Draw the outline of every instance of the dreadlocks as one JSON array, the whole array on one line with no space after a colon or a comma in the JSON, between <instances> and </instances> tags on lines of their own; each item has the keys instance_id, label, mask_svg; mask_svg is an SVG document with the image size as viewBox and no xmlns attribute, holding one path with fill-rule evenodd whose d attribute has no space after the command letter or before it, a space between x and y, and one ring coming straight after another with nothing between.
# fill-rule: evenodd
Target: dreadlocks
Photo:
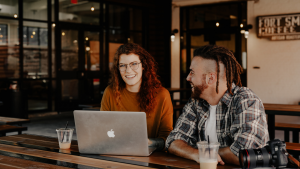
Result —
<instances>
[{"instance_id":1,"label":"dreadlocks","mask_svg":"<svg viewBox=\"0 0 300 169\"><path fill-rule=\"evenodd\" d=\"M232 52L225 48L220 46L212 45L208 45L201 47L194 50L194 57L201 57L205 59L215 60L217 65L217 78L216 91L218 94L219 79L220 69L219 64L220 62L224 64L227 82L227 87L230 94L233 95L232 90L231 92L233 82L237 85L241 87L242 85L240 77L240 73L241 74L243 69L242 68L235 58Z\"/></svg>"}]
</instances>

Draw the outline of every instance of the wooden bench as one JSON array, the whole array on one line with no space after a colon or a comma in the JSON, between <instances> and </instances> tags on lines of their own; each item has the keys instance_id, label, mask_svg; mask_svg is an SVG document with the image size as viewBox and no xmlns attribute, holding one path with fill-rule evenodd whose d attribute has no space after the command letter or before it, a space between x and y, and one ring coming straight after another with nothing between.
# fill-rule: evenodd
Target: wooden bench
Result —
<instances>
[{"instance_id":1,"label":"wooden bench","mask_svg":"<svg viewBox=\"0 0 300 169\"><path fill-rule=\"evenodd\" d=\"M27 127L16 126L8 125L4 124L6 125L0 125L0 135L2 136L6 136L6 133L13 132L18 132L19 135L22 134L22 131L26 131L27 129Z\"/></svg>"},{"instance_id":2,"label":"wooden bench","mask_svg":"<svg viewBox=\"0 0 300 169\"><path fill-rule=\"evenodd\" d=\"M296 105L278 104L272 104L264 103L264 105L265 111L268 117L268 129L270 137L271 140L275 138L275 116L277 115L294 116L300 116L300 105ZM296 140L298 143L299 141L298 139L298 141ZM295 137L294 137L295 139L297 138Z\"/></svg>"},{"instance_id":3,"label":"wooden bench","mask_svg":"<svg viewBox=\"0 0 300 169\"><path fill-rule=\"evenodd\" d=\"M23 123L28 123L31 121L28 119L14 118L10 117L6 117L0 116L0 124L11 124L9 125L14 124L16 124L20 126L22 126Z\"/></svg>"},{"instance_id":4,"label":"wooden bench","mask_svg":"<svg viewBox=\"0 0 300 169\"><path fill-rule=\"evenodd\" d=\"M298 143L292 143L286 142L286 148L289 154L293 155L293 157L297 159L298 160L299 160L300 150L300 144Z\"/></svg>"},{"instance_id":5,"label":"wooden bench","mask_svg":"<svg viewBox=\"0 0 300 169\"><path fill-rule=\"evenodd\" d=\"M284 130L284 140L285 142L289 142L289 132L292 131L293 133L293 143L299 143L299 136L300 128L300 124L296 124L282 123L275 123L275 130Z\"/></svg>"}]
</instances>

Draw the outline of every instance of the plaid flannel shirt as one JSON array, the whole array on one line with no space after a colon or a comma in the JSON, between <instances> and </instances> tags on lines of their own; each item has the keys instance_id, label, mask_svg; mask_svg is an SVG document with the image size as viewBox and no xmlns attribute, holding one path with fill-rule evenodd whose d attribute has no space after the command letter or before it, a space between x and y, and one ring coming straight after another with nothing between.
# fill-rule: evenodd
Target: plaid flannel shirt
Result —
<instances>
[{"instance_id":1,"label":"plaid flannel shirt","mask_svg":"<svg viewBox=\"0 0 300 169\"><path fill-rule=\"evenodd\" d=\"M232 95L227 91L220 100L217 106L216 115L216 129L218 141L220 144L220 148L225 147L229 147L234 154L238 156L239 150L243 148L246 149L252 149L261 148L265 146L269 138L266 116L262 102L251 90L245 87L236 86L233 82L232 87ZM196 142L206 140L205 133L205 123L210 114L209 109L209 105L204 99L196 99L190 98L187 104L184 106L183 111L176 123L175 127L166 140L166 147L167 151L172 142L176 140L183 140L191 146L197 148Z\"/></svg>"}]
</instances>

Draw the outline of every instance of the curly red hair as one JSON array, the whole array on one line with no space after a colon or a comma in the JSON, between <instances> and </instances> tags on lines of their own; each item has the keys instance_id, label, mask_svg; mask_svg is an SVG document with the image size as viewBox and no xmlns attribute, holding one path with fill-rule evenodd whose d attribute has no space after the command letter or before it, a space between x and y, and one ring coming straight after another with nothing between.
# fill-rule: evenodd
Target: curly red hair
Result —
<instances>
[{"instance_id":1,"label":"curly red hair","mask_svg":"<svg viewBox=\"0 0 300 169\"><path fill-rule=\"evenodd\" d=\"M120 102L121 100L121 96L120 91L124 89L126 85L122 78L120 74L118 64L119 66L119 58L121 54L127 54L125 55L133 54L137 55L141 61L143 70L142 77L142 81L140 89L138 93L138 100L140 100L140 104L139 107L149 115L154 108L156 103L155 101L155 97L157 89L161 87L161 83L158 79L157 70L157 64L154 59L145 49L138 45L134 43L128 43L120 46L115 53L113 67L111 71L111 75L110 84L112 86L116 101L118 106L121 106Z\"/></svg>"}]
</instances>

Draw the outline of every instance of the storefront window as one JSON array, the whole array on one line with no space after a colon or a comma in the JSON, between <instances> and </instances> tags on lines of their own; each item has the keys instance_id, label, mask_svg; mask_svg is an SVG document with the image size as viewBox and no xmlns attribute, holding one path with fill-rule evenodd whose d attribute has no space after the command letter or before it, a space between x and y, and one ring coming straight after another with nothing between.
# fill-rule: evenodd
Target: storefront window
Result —
<instances>
[{"instance_id":1,"label":"storefront window","mask_svg":"<svg viewBox=\"0 0 300 169\"><path fill-rule=\"evenodd\" d=\"M131 32L130 34L130 38L126 39L129 41L127 42L133 43L140 44L138 45L142 46L142 33L138 32Z\"/></svg>"},{"instance_id":2,"label":"storefront window","mask_svg":"<svg viewBox=\"0 0 300 169\"><path fill-rule=\"evenodd\" d=\"M28 105L28 109L29 111L34 110L42 110L47 109L48 105L48 89L47 91L49 81L44 79L42 80L30 80L24 81L23 85L23 89L27 91Z\"/></svg>"},{"instance_id":3,"label":"storefront window","mask_svg":"<svg viewBox=\"0 0 300 169\"><path fill-rule=\"evenodd\" d=\"M69 22L80 23L90 24L95 25L99 25L99 17L100 7L100 3L94 2L83 1L75 3L73 3L70 1L59 1L59 21Z\"/></svg>"},{"instance_id":4,"label":"storefront window","mask_svg":"<svg viewBox=\"0 0 300 169\"><path fill-rule=\"evenodd\" d=\"M130 21L130 30L134 30L141 31L142 29L143 17L142 19L143 15L142 11L141 9L133 8L129 8L130 19L129 23Z\"/></svg>"},{"instance_id":5,"label":"storefront window","mask_svg":"<svg viewBox=\"0 0 300 169\"><path fill-rule=\"evenodd\" d=\"M19 49L18 28L18 21L14 20L2 19L0 19L0 24L1 22L0 29L0 57L2 60L2 62L0 62L0 78L19 78L19 69L20 71L19 62Z\"/></svg>"},{"instance_id":6,"label":"storefront window","mask_svg":"<svg viewBox=\"0 0 300 169\"><path fill-rule=\"evenodd\" d=\"M23 33L24 50L23 54L24 54L23 58L24 76L26 78L36 79L49 77L48 76L48 41L48 37L47 33L48 33L47 25L46 23L34 22L24 22Z\"/></svg>"},{"instance_id":7,"label":"storefront window","mask_svg":"<svg viewBox=\"0 0 300 169\"><path fill-rule=\"evenodd\" d=\"M186 7L182 7L180 12L181 14L181 18L180 22L181 28L181 87L186 87L189 85L186 81L186 77L189 72L188 67L190 66L193 55L193 51L197 48L208 44L212 45L216 45L225 47L232 51L238 62L243 66L244 70L246 70L246 62L247 58L246 47L246 39L242 36L240 31L241 27L246 25L247 21L246 15L247 11L247 3L241 2L233 2L231 3L224 3L204 5ZM246 84L245 80L246 78L246 73L241 75L242 83Z\"/></svg>"},{"instance_id":8,"label":"storefront window","mask_svg":"<svg viewBox=\"0 0 300 169\"><path fill-rule=\"evenodd\" d=\"M0 24L0 45L6 45L7 43L8 38L7 40L8 37L8 25L6 24Z\"/></svg>"},{"instance_id":9,"label":"storefront window","mask_svg":"<svg viewBox=\"0 0 300 169\"><path fill-rule=\"evenodd\" d=\"M189 9L189 29L211 28L220 27L231 27L238 26L238 4L215 4L217 5L201 6L193 7ZM219 25L217 27L216 24L218 21ZM186 20L185 17L184 20Z\"/></svg>"},{"instance_id":10,"label":"storefront window","mask_svg":"<svg viewBox=\"0 0 300 169\"><path fill-rule=\"evenodd\" d=\"M4 0L0 1L0 16L13 17L17 18L18 16L18 0L7 0L3 1Z\"/></svg>"},{"instance_id":11,"label":"storefront window","mask_svg":"<svg viewBox=\"0 0 300 169\"><path fill-rule=\"evenodd\" d=\"M109 5L109 28L118 29L129 29L129 11L126 7L117 5Z\"/></svg>"},{"instance_id":12,"label":"storefront window","mask_svg":"<svg viewBox=\"0 0 300 169\"><path fill-rule=\"evenodd\" d=\"M75 99L74 100L78 99L78 79L72 79L68 80L62 80L61 83L61 94L62 92L61 99L64 100L71 100Z\"/></svg>"},{"instance_id":13,"label":"storefront window","mask_svg":"<svg viewBox=\"0 0 300 169\"><path fill-rule=\"evenodd\" d=\"M23 17L26 19L46 20L47 20L47 0L23 0Z\"/></svg>"},{"instance_id":14,"label":"storefront window","mask_svg":"<svg viewBox=\"0 0 300 169\"><path fill-rule=\"evenodd\" d=\"M4 90L1 86L1 82L12 79L18 81L21 85L20 89L30 93L28 96L28 103L29 110L39 110L52 109L52 102L51 101L54 97L47 94L56 92L55 98L62 98L58 101L87 98L99 102L101 98L101 93L107 84L108 78L106 74L113 63L113 58L118 47L125 43L131 42L136 43L142 46L145 35L144 24L148 20L144 20L145 10L134 5L125 5L116 3L78 0L79 1L61 0L0 0L0 90ZM80 93L78 89L87 84L89 93L82 97L84 92ZM83 79L77 78L78 71L82 71L80 74ZM51 9L51 19L48 15ZM54 9L58 6L58 12ZM55 16L58 16L58 20L55 20ZM22 22L22 28L18 24ZM56 102L54 105L60 105Z\"/></svg>"},{"instance_id":15,"label":"storefront window","mask_svg":"<svg viewBox=\"0 0 300 169\"><path fill-rule=\"evenodd\" d=\"M78 31L74 30L62 30L61 35L61 60L62 70L67 71L77 70L78 68Z\"/></svg>"},{"instance_id":16,"label":"storefront window","mask_svg":"<svg viewBox=\"0 0 300 169\"><path fill-rule=\"evenodd\" d=\"M84 32L85 42L85 70L94 71L99 71L100 69L99 65L100 61L100 49L99 51L100 45L99 36L99 32L94 32L86 31Z\"/></svg>"}]
</instances>

